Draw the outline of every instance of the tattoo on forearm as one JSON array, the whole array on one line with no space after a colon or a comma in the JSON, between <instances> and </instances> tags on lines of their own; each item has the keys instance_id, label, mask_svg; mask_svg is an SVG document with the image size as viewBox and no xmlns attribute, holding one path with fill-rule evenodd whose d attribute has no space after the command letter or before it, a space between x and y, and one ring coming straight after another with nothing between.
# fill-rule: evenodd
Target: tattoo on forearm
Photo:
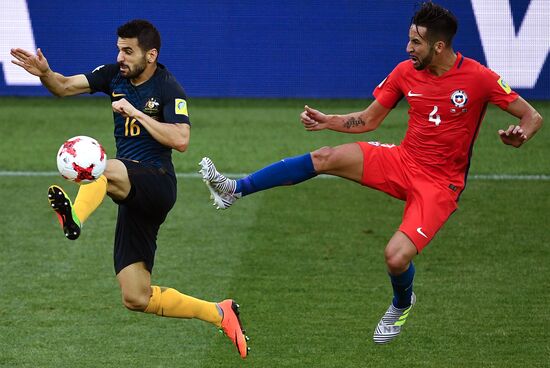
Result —
<instances>
[{"instance_id":1,"label":"tattoo on forearm","mask_svg":"<svg viewBox=\"0 0 550 368\"><path fill-rule=\"evenodd\" d=\"M360 118L356 118L352 117L344 123L344 127L348 129L359 126L360 125L365 126L365 122L359 117Z\"/></svg>"}]
</instances>

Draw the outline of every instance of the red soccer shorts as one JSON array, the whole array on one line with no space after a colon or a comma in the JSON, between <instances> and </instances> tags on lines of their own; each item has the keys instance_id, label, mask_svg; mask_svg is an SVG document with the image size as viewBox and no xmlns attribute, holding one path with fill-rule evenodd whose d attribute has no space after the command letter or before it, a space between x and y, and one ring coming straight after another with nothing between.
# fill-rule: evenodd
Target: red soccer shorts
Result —
<instances>
[{"instance_id":1,"label":"red soccer shorts","mask_svg":"<svg viewBox=\"0 0 550 368\"><path fill-rule=\"evenodd\" d=\"M409 237L417 249L418 253L431 241L437 232L457 208L457 193L443 183L436 181L425 171L403 156L401 147L393 145L383 144L376 142L357 142L361 147L363 154L363 166L362 185L379 190L399 199L406 201L402 223L398 229Z\"/></svg>"}]
</instances>

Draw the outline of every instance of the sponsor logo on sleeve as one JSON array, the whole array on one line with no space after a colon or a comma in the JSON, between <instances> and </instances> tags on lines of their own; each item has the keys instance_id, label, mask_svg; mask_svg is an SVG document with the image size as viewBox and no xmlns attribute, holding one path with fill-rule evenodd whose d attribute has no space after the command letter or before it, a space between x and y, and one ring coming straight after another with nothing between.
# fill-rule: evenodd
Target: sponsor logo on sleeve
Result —
<instances>
[{"instance_id":1,"label":"sponsor logo on sleeve","mask_svg":"<svg viewBox=\"0 0 550 368\"><path fill-rule=\"evenodd\" d=\"M428 236L422 231L422 227L418 227L416 230L420 235L426 238L428 238Z\"/></svg>"},{"instance_id":2,"label":"sponsor logo on sleeve","mask_svg":"<svg viewBox=\"0 0 550 368\"><path fill-rule=\"evenodd\" d=\"M188 116L188 110L186 101L183 99L176 98L175 101L175 114L179 115L183 115Z\"/></svg>"}]
</instances>

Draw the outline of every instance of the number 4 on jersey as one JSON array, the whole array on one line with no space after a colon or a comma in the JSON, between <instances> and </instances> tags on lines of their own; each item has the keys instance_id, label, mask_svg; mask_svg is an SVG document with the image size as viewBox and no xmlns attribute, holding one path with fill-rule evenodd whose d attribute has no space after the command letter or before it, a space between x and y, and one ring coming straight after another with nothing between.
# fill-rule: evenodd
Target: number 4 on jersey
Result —
<instances>
[{"instance_id":1,"label":"number 4 on jersey","mask_svg":"<svg viewBox=\"0 0 550 368\"><path fill-rule=\"evenodd\" d=\"M436 126L440 126L438 125L442 122L441 121L440 115L437 115L438 107L436 106L434 106L434 108L430 114L429 115L429 120L430 122L434 122Z\"/></svg>"}]
</instances>

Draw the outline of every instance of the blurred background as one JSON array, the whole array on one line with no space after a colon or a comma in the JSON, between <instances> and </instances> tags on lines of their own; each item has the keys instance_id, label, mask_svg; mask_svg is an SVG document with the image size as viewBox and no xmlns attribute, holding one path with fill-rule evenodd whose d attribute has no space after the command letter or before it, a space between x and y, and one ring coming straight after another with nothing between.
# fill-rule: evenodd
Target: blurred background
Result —
<instances>
[{"instance_id":1,"label":"blurred background","mask_svg":"<svg viewBox=\"0 0 550 368\"><path fill-rule=\"evenodd\" d=\"M184 86L190 97L270 97L366 98L397 63L407 58L405 51L411 17L422 2L415 0L379 1L352 0L346 1L305 0L301 1L230 1L226 0L180 1L73 1L3 0L0 16L1 46L0 95L47 95L47 91L10 62L9 47L42 48L53 70L69 75L91 71L99 65L116 61L116 27L131 19L145 17L157 26L162 36L160 59ZM550 66L547 58L550 47L550 2L546 0L482 0L460 1L440 0L440 4L451 10L460 21L454 49L477 60L493 69L525 98L550 99Z\"/></svg>"}]
</instances>

